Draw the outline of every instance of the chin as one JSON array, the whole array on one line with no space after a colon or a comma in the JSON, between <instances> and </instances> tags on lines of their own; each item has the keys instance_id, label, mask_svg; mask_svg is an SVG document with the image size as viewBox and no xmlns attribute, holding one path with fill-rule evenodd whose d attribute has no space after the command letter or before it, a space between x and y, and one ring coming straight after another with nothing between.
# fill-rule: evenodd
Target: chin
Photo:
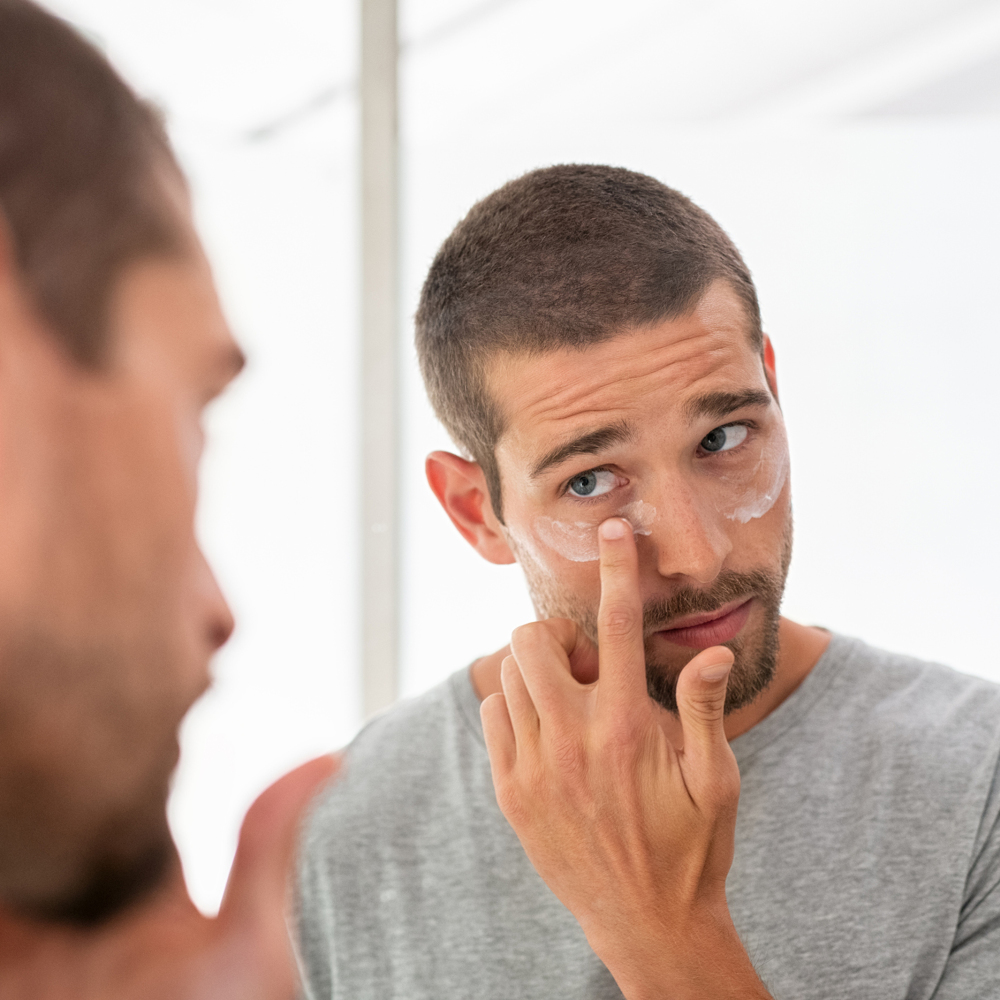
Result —
<instances>
[{"instance_id":1,"label":"chin","mask_svg":"<svg viewBox=\"0 0 1000 1000\"><path fill-rule=\"evenodd\" d=\"M735 638L720 644L730 649L734 655L734 664L727 687L725 713L729 714L750 704L769 686L776 672L779 650L779 616L777 607L758 606L747 624ZM650 697L668 711L677 714L676 681L683 667L697 654L697 650L683 649L654 633L646 643L646 665L647 689ZM669 656L668 650L676 652L677 656Z\"/></svg>"}]
</instances>

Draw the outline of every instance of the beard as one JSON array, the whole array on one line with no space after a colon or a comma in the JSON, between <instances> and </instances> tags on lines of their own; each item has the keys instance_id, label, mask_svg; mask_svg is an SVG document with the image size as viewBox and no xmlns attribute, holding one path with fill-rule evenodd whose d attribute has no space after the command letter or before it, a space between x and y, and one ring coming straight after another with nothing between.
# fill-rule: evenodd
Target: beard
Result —
<instances>
[{"instance_id":1,"label":"beard","mask_svg":"<svg viewBox=\"0 0 1000 1000\"><path fill-rule=\"evenodd\" d=\"M654 650L653 635L685 616L713 611L733 601L754 598L756 605L755 612L741 633L724 645L734 653L734 663L727 686L725 709L726 714L749 705L769 686L776 672L779 650L780 609L792 552L792 522L790 512L782 536L778 568L757 568L743 572L723 570L708 589L685 588L666 597L650 599L643 605L643 627L647 688L650 698L675 715L678 711L676 692L677 678L687 661L679 666L658 658ZM594 644L598 644L597 610L580 604L570 596L558 591L550 574L541 569L532 554L519 548L516 553L527 579L531 596L540 618L561 617L575 621ZM691 651L689 661L698 651Z\"/></svg>"},{"instance_id":2,"label":"beard","mask_svg":"<svg viewBox=\"0 0 1000 1000\"><path fill-rule=\"evenodd\" d=\"M166 819L166 801L178 751L176 734L185 706L156 683L175 669L170 642L128 639L70 642L48 630L19 628L8 622L0 631L0 897L4 907L27 917L90 926L117 914L161 885L177 856Z\"/></svg>"},{"instance_id":3,"label":"beard","mask_svg":"<svg viewBox=\"0 0 1000 1000\"><path fill-rule=\"evenodd\" d=\"M646 639L646 677L649 696L668 711L677 714L676 686L679 670L664 662L658 662L651 648L650 635L665 628L682 616L711 611L740 598L755 598L762 620L751 630L746 629L724 645L734 653L734 663L726 689L725 714L745 707L767 688L775 674L779 649L780 606L787 569L777 574L758 569L747 573L722 572L709 590L683 590L665 599L650 601L644 607L643 622Z\"/></svg>"}]
</instances>

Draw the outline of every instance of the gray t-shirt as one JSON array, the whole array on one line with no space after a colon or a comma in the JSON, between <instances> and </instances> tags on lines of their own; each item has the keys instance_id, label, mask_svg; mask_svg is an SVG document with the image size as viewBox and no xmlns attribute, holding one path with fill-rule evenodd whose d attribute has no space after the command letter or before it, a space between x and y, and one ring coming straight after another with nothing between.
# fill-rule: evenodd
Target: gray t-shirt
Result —
<instances>
[{"instance_id":1,"label":"gray t-shirt","mask_svg":"<svg viewBox=\"0 0 1000 1000\"><path fill-rule=\"evenodd\" d=\"M732 743L742 775L735 857L726 887L734 922L761 977L777 998L996 1000L1000 997L1000 687L947 669L875 650L856 640L838 636L801 686L765 720ZM350 746L343 776L315 807L305 838L299 887L301 948L308 990L313 1000L508 998L515 1000L611 1000L622 995L569 913L538 877L496 804L474 690L465 669L435 689L374 719Z\"/></svg>"}]
</instances>

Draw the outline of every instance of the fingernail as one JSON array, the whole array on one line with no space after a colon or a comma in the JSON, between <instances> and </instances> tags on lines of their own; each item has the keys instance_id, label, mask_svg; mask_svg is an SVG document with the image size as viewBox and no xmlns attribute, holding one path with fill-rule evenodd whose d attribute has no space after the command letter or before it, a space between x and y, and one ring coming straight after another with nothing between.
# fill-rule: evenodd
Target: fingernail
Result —
<instances>
[{"instance_id":1,"label":"fingernail","mask_svg":"<svg viewBox=\"0 0 1000 1000\"><path fill-rule=\"evenodd\" d=\"M624 537L627 529L624 520L613 518L602 523L599 529L601 536L607 540L616 540Z\"/></svg>"},{"instance_id":2,"label":"fingernail","mask_svg":"<svg viewBox=\"0 0 1000 1000\"><path fill-rule=\"evenodd\" d=\"M721 662L723 663L708 664L700 668L700 676L701 680L707 683L716 683L721 681L728 676L732 665L728 662Z\"/></svg>"}]
</instances>

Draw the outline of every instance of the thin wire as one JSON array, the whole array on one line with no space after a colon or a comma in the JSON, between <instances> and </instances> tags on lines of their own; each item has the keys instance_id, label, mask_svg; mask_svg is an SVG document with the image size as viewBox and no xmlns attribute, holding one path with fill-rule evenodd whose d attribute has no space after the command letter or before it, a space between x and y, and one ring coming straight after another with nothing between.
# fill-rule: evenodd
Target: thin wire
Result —
<instances>
[{"instance_id":1,"label":"thin wire","mask_svg":"<svg viewBox=\"0 0 1000 1000\"><path fill-rule=\"evenodd\" d=\"M254 128L245 133L244 138L250 142L260 142L271 138L299 122L310 117L343 98L352 94L357 90L357 79L353 78L333 85L315 95L307 101L265 124Z\"/></svg>"},{"instance_id":2,"label":"thin wire","mask_svg":"<svg viewBox=\"0 0 1000 1000\"><path fill-rule=\"evenodd\" d=\"M306 101L270 121L245 132L243 138L249 142L267 141L301 121L309 118L357 91L358 82L356 76L338 82L325 88ZM478 22L491 16L501 9L519 0L485 0L446 21L414 40L400 44L401 54L430 48Z\"/></svg>"}]
</instances>

